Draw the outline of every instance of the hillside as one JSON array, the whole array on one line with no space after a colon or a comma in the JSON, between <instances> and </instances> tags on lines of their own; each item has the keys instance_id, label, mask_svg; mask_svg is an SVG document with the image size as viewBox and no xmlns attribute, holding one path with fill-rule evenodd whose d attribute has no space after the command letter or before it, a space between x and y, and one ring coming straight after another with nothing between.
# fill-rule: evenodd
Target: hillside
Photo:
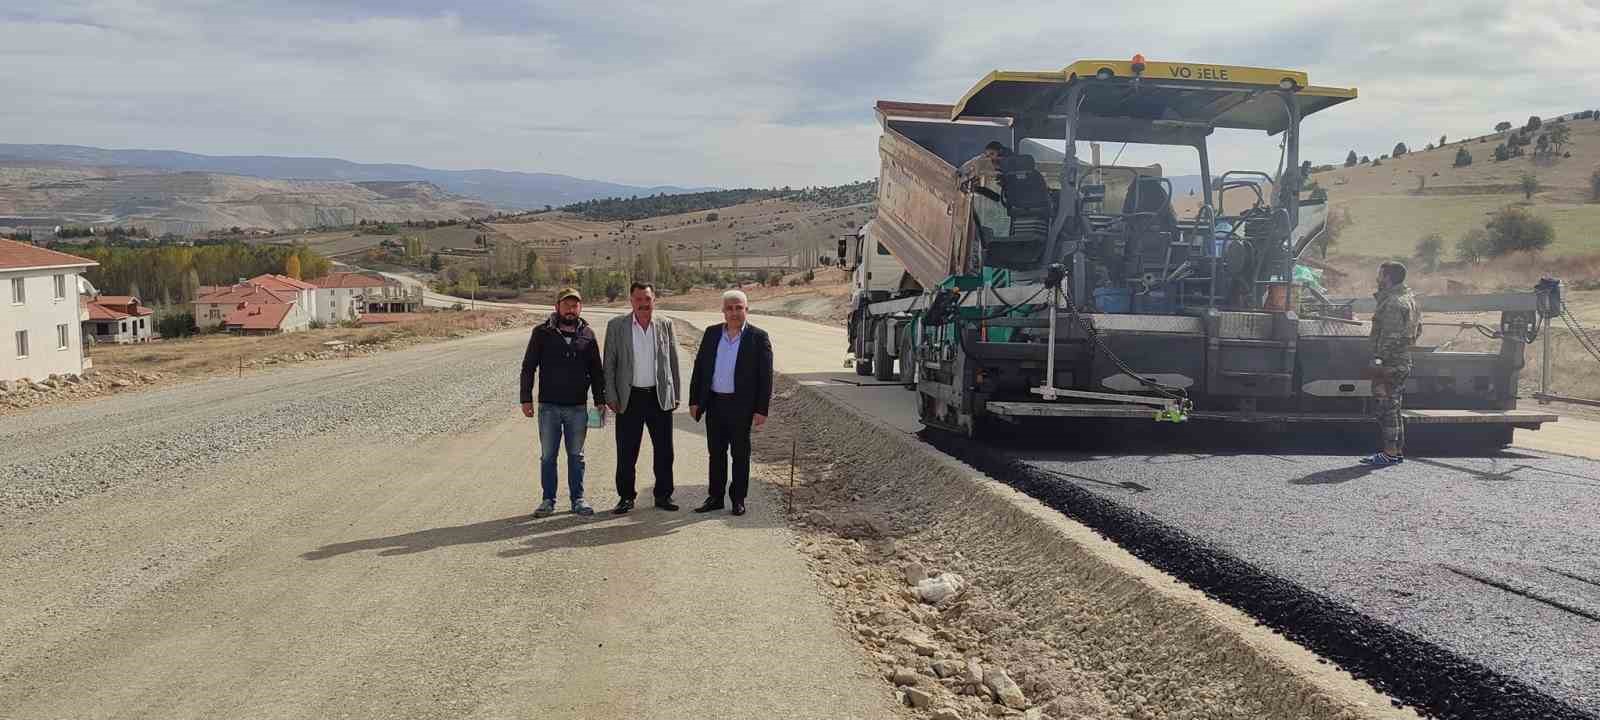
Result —
<instances>
[{"instance_id":1,"label":"hillside","mask_svg":"<svg viewBox=\"0 0 1600 720\"><path fill-rule=\"evenodd\" d=\"M283 180L316 180L350 182L421 182L504 209L532 209L569 204L598 198L689 192L702 189L667 186L643 187L554 174L487 170L442 170L402 164L369 164L329 158L261 156L212 156L165 150L116 150L70 145L21 145L0 143L0 164L47 163L77 167L138 168L168 172L199 172Z\"/></svg>"},{"instance_id":2,"label":"hillside","mask_svg":"<svg viewBox=\"0 0 1600 720\"><path fill-rule=\"evenodd\" d=\"M676 263L710 267L743 267L785 266L801 257L833 254L838 235L850 232L871 217L871 203L829 208L825 203L784 198L744 203L735 206L626 221L595 221L568 212L546 213L519 218L519 222L492 222L487 227L513 241L539 250L557 264L596 267L626 267L634 256L658 243L664 244Z\"/></svg>"},{"instance_id":3,"label":"hillside","mask_svg":"<svg viewBox=\"0 0 1600 720\"><path fill-rule=\"evenodd\" d=\"M361 220L402 221L487 216L495 209L487 203L454 195L426 182L352 182L276 180L201 172L161 172L135 168L84 167L27 162L0 166L0 227L108 224L143 227L158 235L168 233L192 235L235 226L279 231L322 226L349 225Z\"/></svg>"},{"instance_id":4,"label":"hillside","mask_svg":"<svg viewBox=\"0 0 1600 720\"><path fill-rule=\"evenodd\" d=\"M1553 225L1557 239L1546 255L1569 256L1600 252L1600 204L1591 202L1590 176L1600 167L1600 120L1567 120L1571 140L1564 150L1572 156L1545 161L1522 157L1495 162L1494 147L1506 141L1507 133L1496 133L1380 161L1381 166L1363 165L1314 173L1311 178L1328 191L1333 208L1348 211L1350 222L1332 251L1339 255L1380 256L1409 256L1419 238L1437 231L1443 238L1449 255L1457 239L1469 230L1482 227L1491 214L1508 205L1521 204ZM1525 172L1537 177L1540 189L1527 201L1518 185ZM1457 151L1464 146L1474 159L1469 167L1453 167Z\"/></svg>"}]
</instances>

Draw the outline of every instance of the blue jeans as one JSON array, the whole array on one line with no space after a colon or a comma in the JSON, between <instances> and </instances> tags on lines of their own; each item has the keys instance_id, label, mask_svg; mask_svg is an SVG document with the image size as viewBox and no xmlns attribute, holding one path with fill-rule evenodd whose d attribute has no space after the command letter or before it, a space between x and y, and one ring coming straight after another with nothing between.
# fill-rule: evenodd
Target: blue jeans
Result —
<instances>
[{"instance_id":1,"label":"blue jeans","mask_svg":"<svg viewBox=\"0 0 1600 720\"><path fill-rule=\"evenodd\" d=\"M557 455L561 441L565 439L568 470L569 489L572 502L583 499L585 459L583 450L587 427L587 408L582 405L560 405L548 403L539 403L537 412L541 449L541 483L544 500L555 501L557 492Z\"/></svg>"}]
</instances>

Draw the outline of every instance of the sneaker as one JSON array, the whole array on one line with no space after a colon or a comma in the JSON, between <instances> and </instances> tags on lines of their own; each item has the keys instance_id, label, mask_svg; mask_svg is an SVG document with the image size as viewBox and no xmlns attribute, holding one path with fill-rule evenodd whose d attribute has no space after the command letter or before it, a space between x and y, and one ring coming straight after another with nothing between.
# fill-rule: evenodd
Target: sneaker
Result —
<instances>
[{"instance_id":1,"label":"sneaker","mask_svg":"<svg viewBox=\"0 0 1600 720\"><path fill-rule=\"evenodd\" d=\"M589 516L594 514L594 510L584 499L577 499L572 502L571 509L574 514L582 516Z\"/></svg>"},{"instance_id":2,"label":"sneaker","mask_svg":"<svg viewBox=\"0 0 1600 720\"><path fill-rule=\"evenodd\" d=\"M555 511L555 501L552 499L547 499L542 501L533 514L535 518L541 518L551 516Z\"/></svg>"},{"instance_id":3,"label":"sneaker","mask_svg":"<svg viewBox=\"0 0 1600 720\"><path fill-rule=\"evenodd\" d=\"M1384 452L1379 452L1369 457L1364 457L1360 459L1359 463L1377 467L1402 464L1404 460L1403 456L1392 456Z\"/></svg>"}]
</instances>

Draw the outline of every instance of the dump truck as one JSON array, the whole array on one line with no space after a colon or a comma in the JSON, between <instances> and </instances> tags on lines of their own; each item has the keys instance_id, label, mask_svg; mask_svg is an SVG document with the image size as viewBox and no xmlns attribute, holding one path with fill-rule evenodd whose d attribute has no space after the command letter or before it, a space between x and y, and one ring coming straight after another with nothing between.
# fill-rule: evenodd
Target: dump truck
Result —
<instances>
[{"instance_id":1,"label":"dump truck","mask_svg":"<svg viewBox=\"0 0 1600 720\"><path fill-rule=\"evenodd\" d=\"M1372 421L1370 325L1356 318L1358 302L1335 300L1297 278L1297 258L1326 231L1326 199L1306 196L1299 148L1304 118L1357 98L1355 89L1311 85L1302 71L1183 62L1147 62L1139 55L1130 60L1084 60L1047 72L992 71L953 105L879 101L874 108L881 131L877 215L840 250L840 261L857 267L890 256L905 275L892 290L858 284L846 361L862 373L913 389L923 425L976 437L1007 424L1071 418L1128 418L1178 422L1315 423L1357 428ZM1419 346L1405 396L1410 427L1446 426L1479 444L1509 444L1514 428L1537 428L1555 415L1515 408L1525 346L1539 334L1539 295L1531 293L1422 299L1424 313L1500 311L1499 325L1481 328L1501 343L1496 352L1455 352ZM1079 147L1114 143L1162 146L1194 153L1200 176L1192 211L1177 215L1173 182L1159 166L1121 166L1079 157ZM1254 131L1280 155L1276 169L1215 171L1207 143L1217 129ZM976 160L992 142L1005 149L995 161Z\"/></svg>"}]
</instances>

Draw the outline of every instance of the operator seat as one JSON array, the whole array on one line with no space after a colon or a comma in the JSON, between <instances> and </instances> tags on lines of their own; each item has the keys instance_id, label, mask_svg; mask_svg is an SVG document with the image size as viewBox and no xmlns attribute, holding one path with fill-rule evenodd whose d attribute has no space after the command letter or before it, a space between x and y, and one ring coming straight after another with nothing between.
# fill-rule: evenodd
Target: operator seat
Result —
<instances>
[{"instance_id":1,"label":"operator seat","mask_svg":"<svg viewBox=\"0 0 1600 720\"><path fill-rule=\"evenodd\" d=\"M1146 272L1153 268L1157 273L1166 264L1169 247L1177 238L1177 219L1164 184L1159 177L1138 176L1124 198L1122 213L1126 217L1127 242L1125 252L1131 266L1127 268L1137 274Z\"/></svg>"},{"instance_id":2,"label":"operator seat","mask_svg":"<svg viewBox=\"0 0 1600 720\"><path fill-rule=\"evenodd\" d=\"M1000 159L999 183L1002 195L1000 199L1010 221L1008 237L986 240L985 263L1012 269L1024 269L1036 266L1044 250L1053 211L1052 197L1043 177L1036 169L1034 158L1028 155L1012 154Z\"/></svg>"}]
</instances>

